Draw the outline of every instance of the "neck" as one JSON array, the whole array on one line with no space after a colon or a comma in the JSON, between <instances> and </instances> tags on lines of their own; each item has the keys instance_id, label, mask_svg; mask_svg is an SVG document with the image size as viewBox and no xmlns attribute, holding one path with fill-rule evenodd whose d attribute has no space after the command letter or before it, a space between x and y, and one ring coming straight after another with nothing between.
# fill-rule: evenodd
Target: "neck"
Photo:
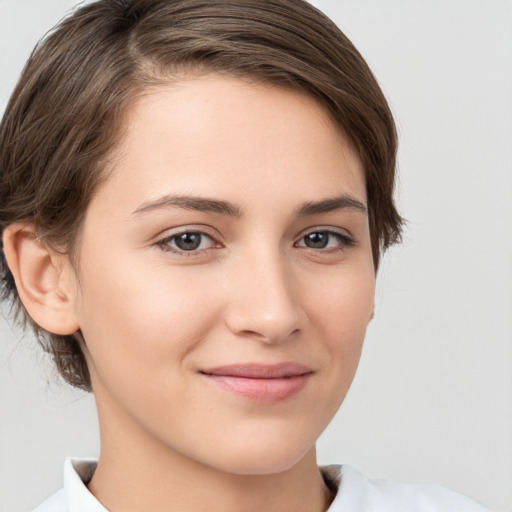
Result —
<instances>
[{"instance_id":1,"label":"neck","mask_svg":"<svg viewBox=\"0 0 512 512\"><path fill-rule=\"evenodd\" d=\"M113 511L133 512L143 510L155 512L197 512L207 510L211 512L262 512L324 512L329 507L332 497L324 482L316 463L314 446L293 467L271 474L243 475L225 472L191 459L161 444L134 425L116 425L111 416L107 422L99 408L100 427L102 450L94 476L88 485L89 489L106 508Z\"/></svg>"}]
</instances>

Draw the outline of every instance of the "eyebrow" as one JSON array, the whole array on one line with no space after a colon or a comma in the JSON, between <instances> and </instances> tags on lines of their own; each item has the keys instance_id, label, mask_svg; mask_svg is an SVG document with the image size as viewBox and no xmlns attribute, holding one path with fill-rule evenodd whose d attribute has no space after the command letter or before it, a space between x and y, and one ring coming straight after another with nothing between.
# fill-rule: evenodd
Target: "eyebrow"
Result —
<instances>
[{"instance_id":1,"label":"eyebrow","mask_svg":"<svg viewBox=\"0 0 512 512\"><path fill-rule=\"evenodd\" d=\"M233 217L241 217L243 214L243 209L238 205L225 201L216 199L197 196L181 195L166 195L154 200L145 201L137 209L133 211L131 215L136 217L152 211L175 207L196 211L216 213ZM361 201L347 194L338 196L317 201L306 202L296 210L296 217L303 217L330 212L337 210L354 210L368 215L368 209Z\"/></svg>"},{"instance_id":2,"label":"eyebrow","mask_svg":"<svg viewBox=\"0 0 512 512\"><path fill-rule=\"evenodd\" d=\"M318 201L304 203L297 211L297 216L302 217L339 210L351 210L361 212L368 216L368 209L361 201L347 194L344 194L339 196Z\"/></svg>"},{"instance_id":3,"label":"eyebrow","mask_svg":"<svg viewBox=\"0 0 512 512\"><path fill-rule=\"evenodd\" d=\"M176 207L189 210L217 213L234 217L242 217L242 211L241 207L225 201L215 199L196 196L180 195L166 195L157 199L144 202L132 214L132 216L138 216L151 211L163 209L171 207Z\"/></svg>"}]
</instances>

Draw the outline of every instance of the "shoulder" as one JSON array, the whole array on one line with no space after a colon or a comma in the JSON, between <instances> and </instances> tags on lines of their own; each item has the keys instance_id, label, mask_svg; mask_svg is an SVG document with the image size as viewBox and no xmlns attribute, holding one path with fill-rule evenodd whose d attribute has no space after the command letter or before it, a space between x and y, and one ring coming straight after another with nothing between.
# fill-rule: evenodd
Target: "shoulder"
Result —
<instances>
[{"instance_id":1,"label":"shoulder","mask_svg":"<svg viewBox=\"0 0 512 512\"><path fill-rule=\"evenodd\" d=\"M338 488L337 494L328 512L445 512L488 512L486 508L475 501L465 496L437 485L413 484L408 484L378 479L368 479L352 467L344 465L345 466L330 466L323 468L324 476Z\"/></svg>"},{"instance_id":2,"label":"shoulder","mask_svg":"<svg viewBox=\"0 0 512 512\"><path fill-rule=\"evenodd\" d=\"M33 512L66 512L66 501L65 492L63 488L50 497L37 507L31 511Z\"/></svg>"}]
</instances>

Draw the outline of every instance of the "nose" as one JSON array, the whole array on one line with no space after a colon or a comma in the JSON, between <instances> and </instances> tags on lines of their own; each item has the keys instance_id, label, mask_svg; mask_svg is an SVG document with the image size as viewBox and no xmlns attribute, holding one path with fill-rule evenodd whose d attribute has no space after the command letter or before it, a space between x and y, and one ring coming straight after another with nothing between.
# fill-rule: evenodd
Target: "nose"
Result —
<instances>
[{"instance_id":1,"label":"nose","mask_svg":"<svg viewBox=\"0 0 512 512\"><path fill-rule=\"evenodd\" d=\"M225 317L228 328L234 333L240 336L256 338L265 343L271 344L283 341L300 330L301 317L299 295L293 276L293 268L277 253L253 255L249 257L242 258L233 270L230 281L229 301Z\"/></svg>"}]
</instances>

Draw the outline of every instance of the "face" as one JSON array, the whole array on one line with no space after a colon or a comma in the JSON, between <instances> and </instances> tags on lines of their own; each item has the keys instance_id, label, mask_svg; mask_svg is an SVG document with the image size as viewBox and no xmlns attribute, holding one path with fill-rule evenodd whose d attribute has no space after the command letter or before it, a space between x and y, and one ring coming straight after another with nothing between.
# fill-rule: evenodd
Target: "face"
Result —
<instances>
[{"instance_id":1,"label":"face","mask_svg":"<svg viewBox=\"0 0 512 512\"><path fill-rule=\"evenodd\" d=\"M236 474L262 474L288 469L313 450L314 443L338 409L354 377L366 328L373 311L374 275L367 215L364 173L358 157L323 108L308 96L278 88L249 84L230 78L210 76L184 81L146 93L129 112L126 132L108 180L100 187L89 206L80 243L79 283L75 312L87 345L86 352L100 415L113 430L132 432L138 441L203 464Z\"/></svg>"}]
</instances>

